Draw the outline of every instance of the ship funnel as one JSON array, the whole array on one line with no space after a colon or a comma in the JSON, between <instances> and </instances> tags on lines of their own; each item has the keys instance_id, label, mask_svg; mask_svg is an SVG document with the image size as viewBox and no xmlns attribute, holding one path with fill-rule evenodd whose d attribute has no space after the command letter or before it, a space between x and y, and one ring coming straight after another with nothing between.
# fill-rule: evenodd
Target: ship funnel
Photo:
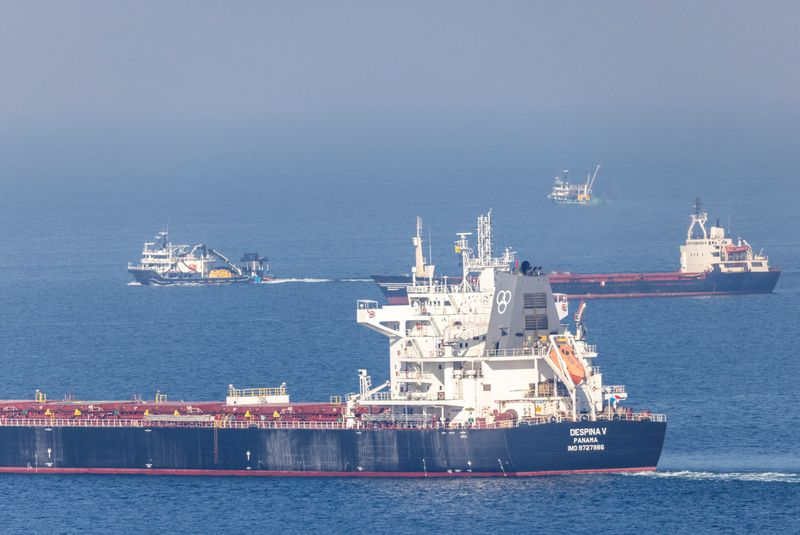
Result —
<instances>
[{"instance_id":1,"label":"ship funnel","mask_svg":"<svg viewBox=\"0 0 800 535\"><path fill-rule=\"evenodd\" d=\"M521 349L541 336L557 334L560 321L549 282L546 276L517 276L507 273L497 273L486 343L487 350L506 350Z\"/></svg>"}]
</instances>

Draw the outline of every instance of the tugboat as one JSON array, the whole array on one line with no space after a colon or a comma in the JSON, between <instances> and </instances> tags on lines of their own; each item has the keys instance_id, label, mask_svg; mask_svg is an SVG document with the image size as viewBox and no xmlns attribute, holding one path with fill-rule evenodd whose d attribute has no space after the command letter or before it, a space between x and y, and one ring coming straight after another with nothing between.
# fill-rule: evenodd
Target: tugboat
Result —
<instances>
[{"instance_id":1,"label":"tugboat","mask_svg":"<svg viewBox=\"0 0 800 535\"><path fill-rule=\"evenodd\" d=\"M460 284L417 283L409 287L410 304L382 307L367 299L356 303L357 322L389 338L390 378L375 386L366 370L358 370L359 392L317 403L290 403L287 387L242 389L230 386L224 402L171 402L159 391L154 401L51 401L38 390L34 400L0 400L0 472L276 476L378 476L401 477L523 476L579 473L651 471L657 467L666 431L666 416L624 407L628 393L623 386L604 386L600 369L594 365L598 350L586 340L582 305L572 330L560 320L567 317L567 302L552 293L548 280L526 262L517 270L512 270L513 252L493 259L486 236L480 239L474 256L464 235L457 241L463 255L464 272Z\"/></svg>"},{"instance_id":2,"label":"tugboat","mask_svg":"<svg viewBox=\"0 0 800 535\"><path fill-rule=\"evenodd\" d=\"M570 298L593 299L602 298L700 296L772 293L780 276L780 269L770 266L768 257L761 252L754 253L752 246L741 238L734 242L719 224L706 228L708 216L696 199L685 243L680 248L680 270L672 272L648 272L578 274L554 272L547 275L554 291L565 294ZM413 284L413 277L374 275L373 278L390 304L408 304L407 288ZM458 281L458 277L451 277L450 281Z\"/></svg>"},{"instance_id":3,"label":"tugboat","mask_svg":"<svg viewBox=\"0 0 800 535\"><path fill-rule=\"evenodd\" d=\"M188 285L219 285L243 283L257 283L271 280L268 271L267 259L261 257L256 253L245 253L241 259L242 265L237 266L220 253L202 243L192 246L184 244L171 244L167 230L156 233L155 241L145 243L139 264L128 263L128 271L139 284L155 286Z\"/></svg>"},{"instance_id":4,"label":"tugboat","mask_svg":"<svg viewBox=\"0 0 800 535\"><path fill-rule=\"evenodd\" d=\"M547 198L558 204L589 205L594 203L595 199L592 196L592 190L596 177L601 166L597 165L593 174L589 173L585 184L570 184L568 181L568 170L563 170L561 174L555 178L553 189Z\"/></svg>"}]
</instances>

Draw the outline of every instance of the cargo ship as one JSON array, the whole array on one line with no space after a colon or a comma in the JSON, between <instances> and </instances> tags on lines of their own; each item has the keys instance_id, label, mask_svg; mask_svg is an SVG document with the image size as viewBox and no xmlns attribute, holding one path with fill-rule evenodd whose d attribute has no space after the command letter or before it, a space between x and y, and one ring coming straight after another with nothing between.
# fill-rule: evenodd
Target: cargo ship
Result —
<instances>
[{"instance_id":1,"label":"cargo ship","mask_svg":"<svg viewBox=\"0 0 800 535\"><path fill-rule=\"evenodd\" d=\"M594 172L587 174L587 178L585 184L570 184L568 180L568 170L563 170L560 175L555 177L553 188L548 197L551 201L557 204L582 205L592 205L596 200L593 196L592 191L597 175L601 166L597 165Z\"/></svg>"},{"instance_id":2,"label":"cargo ship","mask_svg":"<svg viewBox=\"0 0 800 535\"><path fill-rule=\"evenodd\" d=\"M708 214L701 209L700 200L695 200L685 243L680 248L680 270L672 272L643 272L578 274L554 272L547 275L555 292L566 294L570 298L594 299L603 298L700 296L772 293L780 276L780 270L770 266L768 257L761 252L754 253L752 246L740 237L735 243L718 223L707 228ZM395 304L408 303L406 288L423 273L416 268L411 276L394 276L374 275L373 279L389 302ZM414 244L422 242L418 231ZM420 248L416 246L419 267ZM459 279L451 277L451 281Z\"/></svg>"},{"instance_id":3,"label":"cargo ship","mask_svg":"<svg viewBox=\"0 0 800 535\"><path fill-rule=\"evenodd\" d=\"M38 390L33 400L0 400L0 472L35 474L66 473L270 476L374 476L407 477L518 476L603 472L655 471L667 429L665 415L628 409L625 387L604 385L600 368L594 364L598 350L585 339L583 305L574 318L575 328L560 322L569 316L566 298L552 294L548 280L526 265L512 273L509 253L498 259L473 254L464 238L458 242L464 254L464 274L459 285L415 284L409 288L410 304L382 306L370 299L356 302L356 322L389 338L390 377L375 386L366 370L358 370L358 391L323 402L301 403L291 401L285 383L276 388L228 388L225 401L170 401L159 391L153 400L105 401L52 401Z\"/></svg>"},{"instance_id":4,"label":"cargo ship","mask_svg":"<svg viewBox=\"0 0 800 535\"><path fill-rule=\"evenodd\" d=\"M193 246L185 244L174 244L169 241L168 231L157 232L154 242L145 242L139 264L129 263L128 270L138 284L151 286L196 285L219 285L266 282L272 279L269 273L269 267L266 263L267 259L261 257L256 253L245 253L241 258L242 265L236 265L219 252L201 243Z\"/></svg>"}]
</instances>

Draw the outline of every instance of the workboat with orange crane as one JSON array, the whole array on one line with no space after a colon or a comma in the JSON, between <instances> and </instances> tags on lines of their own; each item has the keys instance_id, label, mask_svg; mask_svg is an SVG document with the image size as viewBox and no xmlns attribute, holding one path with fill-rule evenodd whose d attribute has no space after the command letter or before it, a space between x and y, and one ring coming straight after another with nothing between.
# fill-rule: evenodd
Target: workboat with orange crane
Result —
<instances>
[{"instance_id":1,"label":"workboat with orange crane","mask_svg":"<svg viewBox=\"0 0 800 535\"><path fill-rule=\"evenodd\" d=\"M598 173L601 166L597 165L593 173L588 173L585 184L570 184L568 180L568 170L563 170L560 175L555 178L553 188L547 198L556 204L581 205L587 206L595 203L596 199L593 195L592 191Z\"/></svg>"},{"instance_id":2,"label":"workboat with orange crane","mask_svg":"<svg viewBox=\"0 0 800 535\"><path fill-rule=\"evenodd\" d=\"M141 259L138 264L129 263L128 270L138 284L151 286L198 285L222 285L244 283L257 283L271 280L267 259L261 257L256 253L245 253L241 259L242 265L236 265L219 252L201 243L193 246L185 244L174 244L169 241L168 231L157 232L155 241L144 243Z\"/></svg>"}]
</instances>

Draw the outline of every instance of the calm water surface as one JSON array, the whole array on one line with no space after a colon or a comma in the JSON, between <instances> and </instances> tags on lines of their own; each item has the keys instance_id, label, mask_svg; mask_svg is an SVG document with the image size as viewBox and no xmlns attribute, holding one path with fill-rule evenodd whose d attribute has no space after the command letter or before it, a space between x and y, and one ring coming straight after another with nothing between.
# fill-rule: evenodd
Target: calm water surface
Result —
<instances>
[{"instance_id":1,"label":"calm water surface","mask_svg":"<svg viewBox=\"0 0 800 535\"><path fill-rule=\"evenodd\" d=\"M386 340L355 324L355 300L380 296L368 279L371 274L408 272L415 215L422 214L431 233L434 261L444 273L457 270L451 246L456 231L472 230L477 213L495 209L497 245L513 245L524 258L551 270L674 270L694 194L705 195L712 217L733 215L734 235L741 234L785 271L773 296L592 301L588 309L589 337L598 347L607 383L628 385L631 405L668 413L669 423L664 453L657 474L553 477L524 480L367 480L56 476L0 476L0 532L179 532L183 533L459 531L556 532L800 532L800 411L796 400L800 338L800 258L794 182L754 195L746 188L712 188L691 177L647 196L639 175L611 180L603 203L590 209L551 206L519 178L520 196L508 188L455 198L452 188L433 188L424 195L389 196L369 189L301 188L272 192L255 184L239 190L204 191L72 190L44 201L34 192L5 195L0 213L0 367L0 396L29 399L38 387L55 399L68 393L90 399L153 397L157 388L174 399L221 399L229 383L245 387L288 383L293 400L321 400L356 389L356 369L366 367L376 380L388 372ZM150 288L131 286L124 266L138 257L142 243L168 222L175 241L203 241L233 257L252 249L269 256L280 283L228 288ZM546 193L549 179L535 184Z\"/></svg>"}]
</instances>

